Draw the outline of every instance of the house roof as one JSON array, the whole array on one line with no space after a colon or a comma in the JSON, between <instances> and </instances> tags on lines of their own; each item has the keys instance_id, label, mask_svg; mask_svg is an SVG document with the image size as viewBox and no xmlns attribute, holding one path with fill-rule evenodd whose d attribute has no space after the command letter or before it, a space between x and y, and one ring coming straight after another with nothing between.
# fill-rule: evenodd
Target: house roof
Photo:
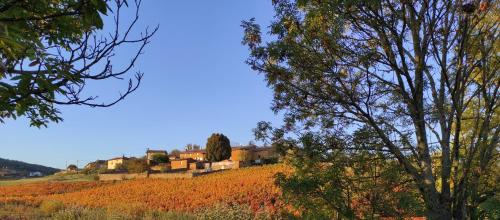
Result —
<instances>
[{"instance_id":1,"label":"house roof","mask_svg":"<svg viewBox=\"0 0 500 220\"><path fill-rule=\"evenodd\" d=\"M163 150L149 150L149 149L145 152L148 153L163 153L167 154L167 151Z\"/></svg>"},{"instance_id":2,"label":"house roof","mask_svg":"<svg viewBox=\"0 0 500 220\"><path fill-rule=\"evenodd\" d=\"M253 145L247 145L249 146L244 146L232 147L232 150L248 150L257 148L257 146Z\"/></svg>"},{"instance_id":3,"label":"house roof","mask_svg":"<svg viewBox=\"0 0 500 220\"><path fill-rule=\"evenodd\" d=\"M122 156L120 157L116 157L108 160L108 161L122 159L126 160L130 158L124 157L126 156Z\"/></svg>"},{"instance_id":4,"label":"house roof","mask_svg":"<svg viewBox=\"0 0 500 220\"><path fill-rule=\"evenodd\" d=\"M174 161L185 161L192 162L196 162L196 160L191 158L186 158L182 159L174 159L170 160L171 162Z\"/></svg>"},{"instance_id":5,"label":"house roof","mask_svg":"<svg viewBox=\"0 0 500 220\"><path fill-rule=\"evenodd\" d=\"M271 147L259 147L254 150L256 151L260 151L273 150L273 148Z\"/></svg>"},{"instance_id":6,"label":"house roof","mask_svg":"<svg viewBox=\"0 0 500 220\"><path fill-rule=\"evenodd\" d=\"M272 147L268 146L259 147L254 145L251 145L247 146L242 146L236 147L232 147L232 150L250 150L259 151L272 150Z\"/></svg>"}]
</instances>

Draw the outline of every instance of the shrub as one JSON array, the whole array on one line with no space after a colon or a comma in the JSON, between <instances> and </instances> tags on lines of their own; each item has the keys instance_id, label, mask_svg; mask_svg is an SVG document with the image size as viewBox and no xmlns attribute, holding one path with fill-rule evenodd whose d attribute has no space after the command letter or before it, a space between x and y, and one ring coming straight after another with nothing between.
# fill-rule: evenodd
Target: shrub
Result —
<instances>
[{"instance_id":1,"label":"shrub","mask_svg":"<svg viewBox=\"0 0 500 220\"><path fill-rule=\"evenodd\" d=\"M51 215L63 209L64 208L64 204L62 202L58 201L46 200L48 201L44 201L41 203L39 208L42 213L46 215Z\"/></svg>"},{"instance_id":2,"label":"shrub","mask_svg":"<svg viewBox=\"0 0 500 220\"><path fill-rule=\"evenodd\" d=\"M278 158L270 158L268 159L263 159L262 162L264 164L274 164L278 163Z\"/></svg>"},{"instance_id":3,"label":"shrub","mask_svg":"<svg viewBox=\"0 0 500 220\"><path fill-rule=\"evenodd\" d=\"M144 172L149 168L145 159L130 159L125 162L125 166L126 170L130 173L140 173Z\"/></svg>"},{"instance_id":4,"label":"shrub","mask_svg":"<svg viewBox=\"0 0 500 220\"><path fill-rule=\"evenodd\" d=\"M152 161L154 165L163 163L167 163L169 162L169 158L168 155L159 154L156 154L152 155Z\"/></svg>"},{"instance_id":5,"label":"shrub","mask_svg":"<svg viewBox=\"0 0 500 220\"><path fill-rule=\"evenodd\" d=\"M78 207L71 207L59 211L51 216L51 219L58 220L102 220L109 219L105 211L101 209L93 209Z\"/></svg>"},{"instance_id":6,"label":"shrub","mask_svg":"<svg viewBox=\"0 0 500 220\"><path fill-rule=\"evenodd\" d=\"M198 218L202 219L211 220L216 220L221 219L230 220L249 219L253 219L253 214L251 208L247 206L233 205L234 206L227 205L217 204L212 207L208 207L198 210L196 214Z\"/></svg>"},{"instance_id":7,"label":"shrub","mask_svg":"<svg viewBox=\"0 0 500 220\"><path fill-rule=\"evenodd\" d=\"M147 220L193 220L197 219L195 216L187 213L167 212L153 211L152 211L145 213L145 214L142 219Z\"/></svg>"}]
</instances>

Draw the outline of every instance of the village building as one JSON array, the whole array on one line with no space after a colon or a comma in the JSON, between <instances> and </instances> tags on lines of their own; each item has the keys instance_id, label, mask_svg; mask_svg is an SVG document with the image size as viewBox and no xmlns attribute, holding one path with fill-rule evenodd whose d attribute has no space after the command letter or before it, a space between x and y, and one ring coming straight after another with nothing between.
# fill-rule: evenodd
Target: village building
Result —
<instances>
[{"instance_id":1,"label":"village building","mask_svg":"<svg viewBox=\"0 0 500 220\"><path fill-rule=\"evenodd\" d=\"M39 177L43 176L43 173L39 171L35 171L33 172L29 172L28 176L31 177Z\"/></svg>"},{"instance_id":2,"label":"village building","mask_svg":"<svg viewBox=\"0 0 500 220\"><path fill-rule=\"evenodd\" d=\"M202 169L204 168L204 163L200 161L196 161L189 163L189 170L193 170Z\"/></svg>"},{"instance_id":3,"label":"village building","mask_svg":"<svg viewBox=\"0 0 500 220\"><path fill-rule=\"evenodd\" d=\"M233 161L238 161L242 162L243 166L245 164L256 163L258 164L263 163L264 160L268 160L275 159L279 157L279 154L271 147L258 147L254 145L250 145L252 146L232 147L231 158L229 158Z\"/></svg>"},{"instance_id":4,"label":"village building","mask_svg":"<svg viewBox=\"0 0 500 220\"><path fill-rule=\"evenodd\" d=\"M185 158L183 159L179 159L171 160L170 162L172 171L173 170L188 170L190 167L189 163L193 163L198 162L194 159L190 158Z\"/></svg>"},{"instance_id":5,"label":"village building","mask_svg":"<svg viewBox=\"0 0 500 220\"><path fill-rule=\"evenodd\" d=\"M107 168L107 161L105 160L96 160L96 161L88 163L88 164L84 166L84 169L89 170L97 170L103 168Z\"/></svg>"},{"instance_id":6,"label":"village building","mask_svg":"<svg viewBox=\"0 0 500 220\"><path fill-rule=\"evenodd\" d=\"M13 170L6 168L0 168L0 177L12 177L21 176L21 174L15 170Z\"/></svg>"},{"instance_id":7,"label":"village building","mask_svg":"<svg viewBox=\"0 0 500 220\"><path fill-rule=\"evenodd\" d=\"M70 165L66 168L66 172L68 173L71 173L78 172L78 167L76 165L72 164Z\"/></svg>"},{"instance_id":8,"label":"village building","mask_svg":"<svg viewBox=\"0 0 500 220\"><path fill-rule=\"evenodd\" d=\"M146 154L146 160L148 165L150 165L152 161L154 156L157 155L168 156L167 151L163 150L153 150L147 149Z\"/></svg>"},{"instance_id":9,"label":"village building","mask_svg":"<svg viewBox=\"0 0 500 220\"><path fill-rule=\"evenodd\" d=\"M188 150L190 151L185 151L180 153L180 159L185 159L190 158L199 161L205 161L206 157L206 150Z\"/></svg>"},{"instance_id":10,"label":"village building","mask_svg":"<svg viewBox=\"0 0 500 220\"><path fill-rule=\"evenodd\" d=\"M253 154L253 158L252 158L255 163L263 163L264 160L270 160L279 158L279 155L274 148L270 147L261 147L259 148L255 148Z\"/></svg>"},{"instance_id":11,"label":"village building","mask_svg":"<svg viewBox=\"0 0 500 220\"><path fill-rule=\"evenodd\" d=\"M121 157L113 158L107 161L107 169L112 170L116 169L118 167L123 164L123 163L129 159L128 157L123 156Z\"/></svg>"}]
</instances>

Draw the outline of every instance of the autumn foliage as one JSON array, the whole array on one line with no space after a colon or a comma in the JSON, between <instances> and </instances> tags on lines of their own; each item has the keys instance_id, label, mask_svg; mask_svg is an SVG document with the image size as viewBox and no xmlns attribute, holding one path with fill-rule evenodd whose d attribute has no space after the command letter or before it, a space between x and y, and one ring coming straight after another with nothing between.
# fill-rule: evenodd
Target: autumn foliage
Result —
<instances>
[{"instance_id":1,"label":"autumn foliage","mask_svg":"<svg viewBox=\"0 0 500 220\"><path fill-rule=\"evenodd\" d=\"M97 187L105 185L110 183L100 182L43 182L37 183L26 184L7 186L0 186L0 202L18 201L25 202L35 202L46 196L58 194L63 194Z\"/></svg>"},{"instance_id":2,"label":"autumn foliage","mask_svg":"<svg viewBox=\"0 0 500 220\"><path fill-rule=\"evenodd\" d=\"M254 211L263 210L275 212L283 206L280 197L279 189L274 184L274 175L287 169L282 165L274 165L272 166L256 167L225 171L189 179L141 179L111 183L86 182L65 184L61 183L47 183L0 187L0 202L15 201L39 203L43 201L60 201L66 204L90 207L118 208L130 207L141 210L155 210L188 212L218 204L240 204L249 205Z\"/></svg>"}]
</instances>

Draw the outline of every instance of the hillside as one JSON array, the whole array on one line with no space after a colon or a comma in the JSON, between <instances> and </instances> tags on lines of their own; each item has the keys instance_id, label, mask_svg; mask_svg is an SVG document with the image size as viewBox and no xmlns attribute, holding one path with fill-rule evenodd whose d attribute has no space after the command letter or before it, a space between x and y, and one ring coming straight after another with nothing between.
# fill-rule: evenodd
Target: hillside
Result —
<instances>
[{"instance_id":1,"label":"hillside","mask_svg":"<svg viewBox=\"0 0 500 220\"><path fill-rule=\"evenodd\" d=\"M0 158L0 169L3 168L7 168L11 170L15 170L15 171L24 173L33 172L40 172L46 175L48 175L53 174L61 170L55 168L43 166L41 165L27 163L19 161Z\"/></svg>"},{"instance_id":2,"label":"hillside","mask_svg":"<svg viewBox=\"0 0 500 220\"><path fill-rule=\"evenodd\" d=\"M280 200L280 192L274 184L274 175L278 172L288 171L283 165L269 165L269 166L245 168L220 172L190 179L142 179L117 182L82 182L76 183L48 182L0 187L0 202L11 202L37 204L44 201L60 201L68 205L73 205L97 208L121 209L126 208L135 211L157 210L164 211L189 212L219 204L228 205L247 205L254 211L264 210L271 213L275 213L282 208L283 204Z\"/></svg>"}]
</instances>

